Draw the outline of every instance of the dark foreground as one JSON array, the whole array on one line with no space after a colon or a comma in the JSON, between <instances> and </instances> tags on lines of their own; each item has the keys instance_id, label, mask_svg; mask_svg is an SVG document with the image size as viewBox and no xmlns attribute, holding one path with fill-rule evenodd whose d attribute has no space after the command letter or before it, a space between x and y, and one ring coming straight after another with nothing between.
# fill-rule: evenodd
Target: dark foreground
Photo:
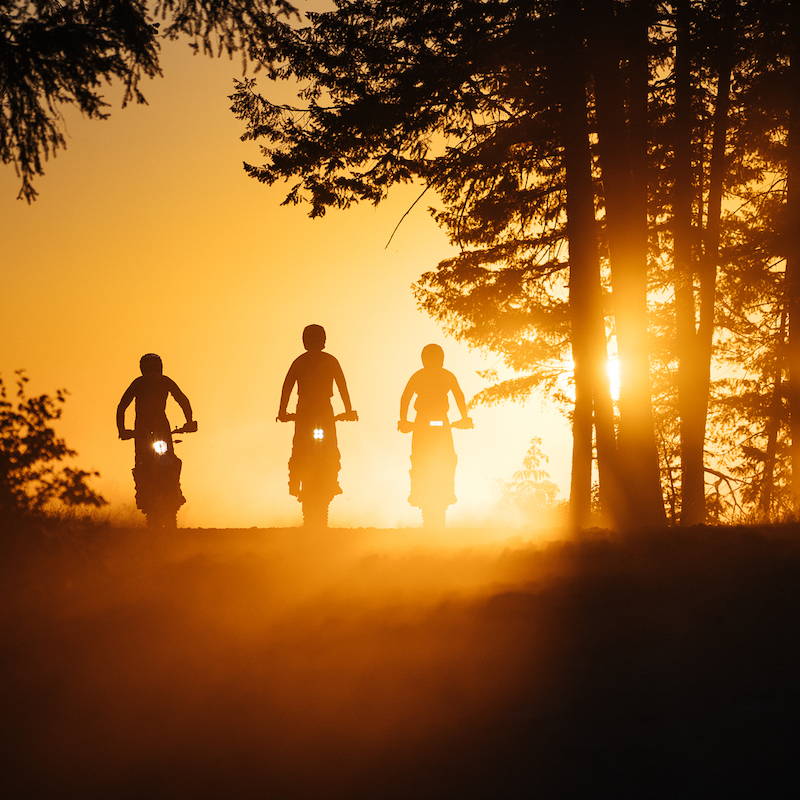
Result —
<instances>
[{"instance_id":1,"label":"dark foreground","mask_svg":"<svg viewBox=\"0 0 800 800\"><path fill-rule=\"evenodd\" d=\"M316 537L300 531L180 532L171 542L149 543L146 531L5 533L2 548L2 678L6 797L203 798L436 798L599 797L605 794L646 797L722 796L729 792L782 797L796 782L800 696L800 530L692 530L615 543L598 534L576 544L461 546L457 534L416 546L409 531L332 531Z\"/></svg>"}]
</instances>

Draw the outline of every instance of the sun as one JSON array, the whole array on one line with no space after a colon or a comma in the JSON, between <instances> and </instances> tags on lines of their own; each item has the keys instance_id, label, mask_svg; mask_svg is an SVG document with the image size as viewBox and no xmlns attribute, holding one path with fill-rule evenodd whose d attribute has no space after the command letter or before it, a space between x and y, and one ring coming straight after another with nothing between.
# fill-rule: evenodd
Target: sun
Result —
<instances>
[{"instance_id":1,"label":"sun","mask_svg":"<svg viewBox=\"0 0 800 800\"><path fill-rule=\"evenodd\" d=\"M621 371L619 359L615 354L608 358L606 365L606 371L609 383L609 390L612 398L615 402L619 400L621 381Z\"/></svg>"},{"instance_id":2,"label":"sun","mask_svg":"<svg viewBox=\"0 0 800 800\"><path fill-rule=\"evenodd\" d=\"M621 367L619 359L616 354L612 354L607 358L605 370L608 381L610 396L614 402L618 402L620 396L621 378ZM570 358L564 362L564 390L567 396L574 402L575 397L573 379L575 367L573 360Z\"/></svg>"}]
</instances>

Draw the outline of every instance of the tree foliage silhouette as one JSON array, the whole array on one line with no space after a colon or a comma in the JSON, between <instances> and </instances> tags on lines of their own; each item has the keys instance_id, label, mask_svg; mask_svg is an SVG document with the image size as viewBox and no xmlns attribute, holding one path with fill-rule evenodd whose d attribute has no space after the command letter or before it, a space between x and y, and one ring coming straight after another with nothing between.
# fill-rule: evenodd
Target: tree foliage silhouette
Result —
<instances>
[{"instance_id":1,"label":"tree foliage silhouette","mask_svg":"<svg viewBox=\"0 0 800 800\"><path fill-rule=\"evenodd\" d=\"M12 164L21 180L19 196L30 202L36 198L34 179L43 174L45 161L66 146L62 107L73 106L90 119L107 118L109 105L101 93L107 84L119 80L123 89L122 105L147 102L140 88L142 78L160 76L160 41L185 38L198 53L255 58L260 65L270 63L271 42L280 37L283 21L295 11L287 0L156 0L150 4L135 0L0 0L0 158L4 164Z\"/></svg>"},{"instance_id":2,"label":"tree foliage silhouette","mask_svg":"<svg viewBox=\"0 0 800 800\"><path fill-rule=\"evenodd\" d=\"M467 247L482 238L481 227L470 213L480 203L497 238L494 258L475 256L461 289L449 282L453 297L461 294L473 313L471 323L450 309L447 320L463 333L476 326L500 348L509 365L557 362L563 354L568 324L565 293L551 295L551 311L557 330L546 332L526 317L526 312L543 307L535 301L519 307L513 299L529 293L542 300L568 264L555 256L563 236L563 221L551 215L564 179L557 164L546 169L543 161L552 137L548 124L536 125L514 86L525 70L514 67L531 48L526 36L542 43L546 30L522 32L515 23L521 12L505 3L393 4L350 3L333 13L309 15L311 25L297 32L287 52L282 75L307 81L306 109L275 106L256 92L254 79L238 83L233 109L247 124L245 137L265 141L269 161L261 167L248 166L249 173L263 182L296 178L286 202L308 202L312 216L323 215L328 207L346 207L357 201L379 202L392 185L420 179L446 200L439 219L453 240ZM521 244L526 219L544 220L549 217L558 228L548 238L530 236ZM520 210L519 181L520 170L533 178L527 193L528 211ZM523 129L533 124L543 141L537 153L524 150L531 136ZM538 375L523 375L515 385L522 392L548 372L545 365ZM546 68L545 57L525 66L540 71ZM513 341L516 326L523 324L527 337ZM524 247L514 269L505 263ZM517 147L516 159L507 158L507 149ZM537 163L545 174L536 176ZM496 264L510 267L500 273Z\"/></svg>"},{"instance_id":3,"label":"tree foliage silhouette","mask_svg":"<svg viewBox=\"0 0 800 800\"><path fill-rule=\"evenodd\" d=\"M461 0L410 4L394 0L341 0L331 12L312 14L282 42L279 75L301 84L297 105L272 104L251 78L237 83L232 110L246 125L244 137L261 143L265 163L245 167L260 182L290 181L286 202L308 204L312 217L362 201L377 203L398 183L417 181L439 201L433 213L460 252L425 273L415 287L417 299L451 334L501 355L514 376L482 393L487 401L520 396L537 386L555 386L572 361L573 399L560 395L570 406L573 427L572 506L579 521L591 505L592 460L596 458L606 508L619 504L636 524L660 521L666 499L672 521L695 525L711 516L779 513L800 506L800 195L800 3L777 0L536 0L525 5ZM605 371L607 342L619 352L622 374L619 402L612 408Z\"/></svg>"},{"instance_id":4,"label":"tree foliage silhouette","mask_svg":"<svg viewBox=\"0 0 800 800\"><path fill-rule=\"evenodd\" d=\"M90 488L87 480L99 474L69 466L60 466L61 462L77 455L56 432L52 424L61 417L67 393L60 388L54 395L43 394L31 396L27 392L28 377L21 371L17 371L16 389L11 391L0 376L0 515L12 512L39 513L54 505L100 507L106 503L103 497Z\"/></svg>"},{"instance_id":5,"label":"tree foliage silhouette","mask_svg":"<svg viewBox=\"0 0 800 800\"><path fill-rule=\"evenodd\" d=\"M511 480L505 483L503 490L504 501L521 510L527 516L533 518L543 510L555 507L559 489L552 481L546 469L548 458L542 449L542 440L534 436L524 457L521 469L515 472Z\"/></svg>"},{"instance_id":6,"label":"tree foliage silhouette","mask_svg":"<svg viewBox=\"0 0 800 800\"><path fill-rule=\"evenodd\" d=\"M233 111L247 122L245 137L264 141L265 165L247 167L249 173L263 182L297 178L285 201L310 203L312 217L363 199L379 203L391 185L417 178L436 191L446 207L436 216L463 253L423 279L419 300L464 335L480 319L486 347L498 343L513 367L526 360L529 374L507 385L512 392L537 384L544 352L563 366L571 344L575 366L576 402L572 500L580 518L590 508L592 427L596 429L601 478L627 490L627 506L635 519L657 521L663 516L654 445L648 450L649 411L648 370L637 370L645 345L643 278L629 265L628 207L623 144L606 147L606 187L615 187L614 228L620 256L611 259L618 289L628 300L617 307L632 368L627 372L620 421L626 458L619 462L605 368L605 329L589 134L587 85L593 60L579 3L536 2L522 7L505 3L432 3L416 6L395 2L351 2L330 13L309 15L310 25L297 31L287 52L283 76L305 80L305 109L274 105L256 92L254 79L238 83ZM462 316L456 306L460 298L471 316ZM618 132L614 126L602 139L612 140ZM563 287L568 269L569 294Z\"/></svg>"}]
</instances>

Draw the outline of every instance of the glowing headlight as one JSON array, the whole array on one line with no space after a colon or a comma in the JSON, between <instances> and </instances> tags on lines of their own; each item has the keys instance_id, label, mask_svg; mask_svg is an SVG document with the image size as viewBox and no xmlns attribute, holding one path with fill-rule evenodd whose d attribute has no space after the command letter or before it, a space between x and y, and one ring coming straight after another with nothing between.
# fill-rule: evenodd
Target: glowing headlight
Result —
<instances>
[{"instance_id":1,"label":"glowing headlight","mask_svg":"<svg viewBox=\"0 0 800 800\"><path fill-rule=\"evenodd\" d=\"M444 425L444 421L440 420L433 420L428 423L432 427L443 427Z\"/></svg>"},{"instance_id":2,"label":"glowing headlight","mask_svg":"<svg viewBox=\"0 0 800 800\"><path fill-rule=\"evenodd\" d=\"M325 435L324 429L320 428L314 428L312 435L314 440L319 441L323 440Z\"/></svg>"},{"instance_id":3,"label":"glowing headlight","mask_svg":"<svg viewBox=\"0 0 800 800\"><path fill-rule=\"evenodd\" d=\"M152 445L154 450L158 455L162 455L166 453L168 449L168 446L166 442L162 440L155 440Z\"/></svg>"}]
</instances>

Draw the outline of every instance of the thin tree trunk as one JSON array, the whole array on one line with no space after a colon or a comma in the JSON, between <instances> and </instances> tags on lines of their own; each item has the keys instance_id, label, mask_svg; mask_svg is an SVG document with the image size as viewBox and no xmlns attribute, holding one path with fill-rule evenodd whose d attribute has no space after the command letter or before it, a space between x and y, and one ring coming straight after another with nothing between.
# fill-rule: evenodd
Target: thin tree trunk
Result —
<instances>
[{"instance_id":1,"label":"thin tree trunk","mask_svg":"<svg viewBox=\"0 0 800 800\"><path fill-rule=\"evenodd\" d=\"M792 5L790 36L791 57L790 66L790 98L787 167L787 254L786 277L788 320L788 340L787 344L789 415L791 443L790 447L792 476L791 481L792 506L795 515L800 514L800 240L800 133L800 24L797 19L800 14L800 2L794 1Z\"/></svg>"},{"instance_id":2,"label":"thin tree trunk","mask_svg":"<svg viewBox=\"0 0 800 800\"><path fill-rule=\"evenodd\" d=\"M721 22L722 29L717 61L717 88L714 110L707 211L702 253L698 262L691 256L691 201L692 195L691 154L692 126L689 46L688 3L684 0L678 4L678 57L676 61L676 111L679 147L676 152L675 244L675 276L677 340L679 363L678 381L681 446L681 523L685 525L702 524L706 517L704 453L709 399L723 189L726 167L725 152L729 121L730 96L735 6L734 0L724 0ZM695 262L700 284L699 320L695 331L695 304L693 284Z\"/></svg>"},{"instance_id":3,"label":"thin tree trunk","mask_svg":"<svg viewBox=\"0 0 800 800\"><path fill-rule=\"evenodd\" d=\"M773 393L767 427L767 444L765 452L764 470L760 489L759 508L765 518L769 518L774 490L774 472L776 463L777 443L783 411L782 397L783 387L782 375L785 340L786 318L785 309L780 314L780 323L776 353L773 383Z\"/></svg>"},{"instance_id":4,"label":"thin tree trunk","mask_svg":"<svg viewBox=\"0 0 800 800\"><path fill-rule=\"evenodd\" d=\"M593 424L591 388L589 377L586 373L585 357L576 341L579 337L573 325L573 349L575 396L572 424L572 449L570 495L569 499L570 523L573 530L580 530L588 527L591 511L592 461L593 442L592 435Z\"/></svg>"},{"instance_id":5,"label":"thin tree trunk","mask_svg":"<svg viewBox=\"0 0 800 800\"><path fill-rule=\"evenodd\" d=\"M633 527L663 525L665 518L652 413L647 318L647 234L646 113L648 79L646 23L639 12L627 38L620 31L612 0L596 0L593 56L599 149L606 210L606 223L610 254L616 331L621 371L619 453L630 499L628 525ZM619 61L624 41L630 58L628 106L632 123L626 121L626 92Z\"/></svg>"},{"instance_id":6,"label":"thin tree trunk","mask_svg":"<svg viewBox=\"0 0 800 800\"><path fill-rule=\"evenodd\" d=\"M570 311L576 400L573 421L573 448L570 502L573 524L582 528L588 522L591 503L592 451L592 426L596 429L601 499L613 518L616 508L616 446L612 406L606 370L607 357L594 200L582 36L577 4L569 0L563 5L562 30L565 46L554 72L561 101L561 126L567 194L566 202L570 268Z\"/></svg>"},{"instance_id":7,"label":"thin tree trunk","mask_svg":"<svg viewBox=\"0 0 800 800\"><path fill-rule=\"evenodd\" d=\"M675 88L674 189L672 201L673 219L674 259L673 281L675 294L676 348L678 359L678 410L680 422L681 482L681 523L686 524L702 522L704 517L703 441L697 442L695 408L698 400L695 379L698 372L696 346L694 279L696 271L693 250L692 204L695 188L692 164L692 143L695 126L692 111L689 0L676 0L674 4L676 27Z\"/></svg>"},{"instance_id":8,"label":"thin tree trunk","mask_svg":"<svg viewBox=\"0 0 800 800\"><path fill-rule=\"evenodd\" d=\"M670 464L669 455L665 442L662 435L661 442L662 458L666 468L667 480L667 489L666 493L667 497L667 516L669 524L675 524L677 520L677 512L676 508L677 498L677 494L673 474L673 470Z\"/></svg>"}]
</instances>

